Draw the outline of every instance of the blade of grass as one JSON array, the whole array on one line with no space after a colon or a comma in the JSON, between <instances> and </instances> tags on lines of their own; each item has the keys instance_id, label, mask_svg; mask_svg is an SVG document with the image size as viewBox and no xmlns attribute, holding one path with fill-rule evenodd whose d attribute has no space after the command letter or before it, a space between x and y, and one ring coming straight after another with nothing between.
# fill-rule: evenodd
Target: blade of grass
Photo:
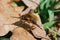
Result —
<instances>
[{"instance_id":1,"label":"blade of grass","mask_svg":"<svg viewBox=\"0 0 60 40\"><path fill-rule=\"evenodd\" d=\"M58 10L54 10L54 12L60 12L59 8Z\"/></svg>"},{"instance_id":2,"label":"blade of grass","mask_svg":"<svg viewBox=\"0 0 60 40\"><path fill-rule=\"evenodd\" d=\"M49 20L50 22L54 20L54 12L52 10L48 10L49 18Z\"/></svg>"},{"instance_id":3,"label":"blade of grass","mask_svg":"<svg viewBox=\"0 0 60 40\"><path fill-rule=\"evenodd\" d=\"M51 21L53 22L48 22L44 24L44 29L51 28L51 26L55 23L57 22L55 21Z\"/></svg>"},{"instance_id":4,"label":"blade of grass","mask_svg":"<svg viewBox=\"0 0 60 40\"><path fill-rule=\"evenodd\" d=\"M48 8L51 1L52 0L47 0L46 4L46 8Z\"/></svg>"},{"instance_id":5,"label":"blade of grass","mask_svg":"<svg viewBox=\"0 0 60 40\"><path fill-rule=\"evenodd\" d=\"M46 0L42 2L41 1L40 7L42 11L44 8L45 3L46 5L47 0Z\"/></svg>"}]
</instances>

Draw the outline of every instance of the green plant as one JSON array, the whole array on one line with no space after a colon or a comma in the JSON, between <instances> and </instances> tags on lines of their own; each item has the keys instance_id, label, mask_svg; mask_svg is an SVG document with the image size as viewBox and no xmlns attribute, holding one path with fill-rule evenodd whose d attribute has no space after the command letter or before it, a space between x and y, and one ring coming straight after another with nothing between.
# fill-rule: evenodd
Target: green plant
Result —
<instances>
[{"instance_id":1,"label":"green plant","mask_svg":"<svg viewBox=\"0 0 60 40\"><path fill-rule=\"evenodd\" d=\"M3 37L1 37L0 40L9 40L9 38Z\"/></svg>"},{"instance_id":2,"label":"green plant","mask_svg":"<svg viewBox=\"0 0 60 40\"><path fill-rule=\"evenodd\" d=\"M55 19L54 18L54 14L55 12L59 12L60 10L60 9L55 10L54 8L60 1L60 0L56 2L56 0L41 0L41 2L38 8L38 13L41 17L42 23L44 24L44 28L45 30L50 29L54 34L54 36L55 40L59 40L57 39L57 35L54 29L54 25L53 27L54 23L56 23Z\"/></svg>"}]
</instances>

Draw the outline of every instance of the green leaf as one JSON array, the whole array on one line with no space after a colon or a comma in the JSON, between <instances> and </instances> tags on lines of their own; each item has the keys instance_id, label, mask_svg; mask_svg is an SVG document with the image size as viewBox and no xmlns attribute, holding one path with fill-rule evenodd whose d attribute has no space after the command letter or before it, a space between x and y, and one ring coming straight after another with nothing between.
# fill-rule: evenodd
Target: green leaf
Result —
<instances>
[{"instance_id":1,"label":"green leaf","mask_svg":"<svg viewBox=\"0 0 60 40\"><path fill-rule=\"evenodd\" d=\"M52 0L47 0L46 4L46 8L48 8L51 1Z\"/></svg>"},{"instance_id":2,"label":"green leaf","mask_svg":"<svg viewBox=\"0 0 60 40\"><path fill-rule=\"evenodd\" d=\"M57 37L56 31L55 33L54 31L54 36L55 40L58 40Z\"/></svg>"},{"instance_id":3,"label":"green leaf","mask_svg":"<svg viewBox=\"0 0 60 40\"><path fill-rule=\"evenodd\" d=\"M1 37L0 40L9 40L9 38Z\"/></svg>"},{"instance_id":4,"label":"green leaf","mask_svg":"<svg viewBox=\"0 0 60 40\"><path fill-rule=\"evenodd\" d=\"M38 9L38 14L40 14L40 9Z\"/></svg>"},{"instance_id":5,"label":"green leaf","mask_svg":"<svg viewBox=\"0 0 60 40\"><path fill-rule=\"evenodd\" d=\"M54 36L55 40L59 40L57 38L57 34L55 30L54 32L54 26L52 31L54 34Z\"/></svg>"},{"instance_id":6,"label":"green leaf","mask_svg":"<svg viewBox=\"0 0 60 40\"><path fill-rule=\"evenodd\" d=\"M55 12L60 12L60 9L56 10L53 11Z\"/></svg>"},{"instance_id":7,"label":"green leaf","mask_svg":"<svg viewBox=\"0 0 60 40\"><path fill-rule=\"evenodd\" d=\"M44 9L44 5L46 4L47 0L45 0L41 2L40 7L42 9Z\"/></svg>"},{"instance_id":8,"label":"green leaf","mask_svg":"<svg viewBox=\"0 0 60 40\"><path fill-rule=\"evenodd\" d=\"M48 10L49 16L49 20L50 22L54 20L54 12L52 10Z\"/></svg>"},{"instance_id":9,"label":"green leaf","mask_svg":"<svg viewBox=\"0 0 60 40\"><path fill-rule=\"evenodd\" d=\"M11 5L16 6L18 5L14 2L12 2Z\"/></svg>"},{"instance_id":10,"label":"green leaf","mask_svg":"<svg viewBox=\"0 0 60 40\"><path fill-rule=\"evenodd\" d=\"M50 30L54 35L53 36L55 40L59 40L57 38L57 34L54 28L54 27L50 28L47 29L51 29Z\"/></svg>"},{"instance_id":11,"label":"green leaf","mask_svg":"<svg viewBox=\"0 0 60 40\"><path fill-rule=\"evenodd\" d=\"M44 28L46 31L47 28L51 28L51 26L57 21L51 21L53 22L48 22L44 24Z\"/></svg>"}]
</instances>

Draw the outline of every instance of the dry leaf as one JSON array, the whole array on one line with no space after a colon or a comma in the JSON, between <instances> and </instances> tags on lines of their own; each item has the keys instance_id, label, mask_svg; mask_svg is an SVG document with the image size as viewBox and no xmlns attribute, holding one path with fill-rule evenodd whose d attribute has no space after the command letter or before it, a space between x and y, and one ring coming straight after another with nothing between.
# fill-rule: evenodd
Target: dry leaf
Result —
<instances>
[{"instance_id":1,"label":"dry leaf","mask_svg":"<svg viewBox=\"0 0 60 40\"><path fill-rule=\"evenodd\" d=\"M0 3L7 4L5 3L15 2L13 1L17 2L21 0L0 0Z\"/></svg>"},{"instance_id":2,"label":"dry leaf","mask_svg":"<svg viewBox=\"0 0 60 40\"><path fill-rule=\"evenodd\" d=\"M9 31L13 32L14 29L18 27L19 26L11 25L3 25L1 26L0 24L0 36L2 36L6 35Z\"/></svg>"},{"instance_id":3,"label":"dry leaf","mask_svg":"<svg viewBox=\"0 0 60 40\"><path fill-rule=\"evenodd\" d=\"M21 12L20 16L22 16L28 14L30 12L31 8L27 8L27 9L22 12Z\"/></svg>"},{"instance_id":4,"label":"dry leaf","mask_svg":"<svg viewBox=\"0 0 60 40\"><path fill-rule=\"evenodd\" d=\"M33 26L36 28L33 30L31 30L35 37L38 38L43 38L41 37L45 38L46 36L46 32L38 27L37 26Z\"/></svg>"},{"instance_id":5,"label":"dry leaf","mask_svg":"<svg viewBox=\"0 0 60 40\"><path fill-rule=\"evenodd\" d=\"M15 11L14 8L10 4L5 4L5 3L3 3L4 2L4 0L2 0L0 1L0 22L2 23L0 24L0 36L3 36L6 35L10 31L9 26L6 26L15 23L16 21L19 21L20 19L14 18L14 15L15 17L19 17L18 12ZM9 0L7 0L8 2ZM13 17L12 16L13 16ZM2 25L2 26L1 26ZM12 29L11 30L12 30Z\"/></svg>"},{"instance_id":6,"label":"dry leaf","mask_svg":"<svg viewBox=\"0 0 60 40\"><path fill-rule=\"evenodd\" d=\"M37 4L41 3L40 2L40 0L35 1L37 0L30 0L33 2Z\"/></svg>"},{"instance_id":7,"label":"dry leaf","mask_svg":"<svg viewBox=\"0 0 60 40\"><path fill-rule=\"evenodd\" d=\"M19 26L13 25L4 25L10 28L8 30L12 32L14 32L12 31L18 27Z\"/></svg>"},{"instance_id":8,"label":"dry leaf","mask_svg":"<svg viewBox=\"0 0 60 40\"><path fill-rule=\"evenodd\" d=\"M11 24L17 21L19 21L19 19L13 17L19 17L18 11L15 10L15 8L8 4L2 4L2 3L0 4L0 14L1 15L0 18L2 18L3 19L5 24L7 23L7 24ZM23 10L20 7L21 11ZM16 9L18 9L16 8ZM3 12L3 11L5 11ZM1 19L0 20L1 20Z\"/></svg>"},{"instance_id":9,"label":"dry leaf","mask_svg":"<svg viewBox=\"0 0 60 40\"><path fill-rule=\"evenodd\" d=\"M58 29L57 33L60 37L60 27L59 30Z\"/></svg>"},{"instance_id":10,"label":"dry leaf","mask_svg":"<svg viewBox=\"0 0 60 40\"><path fill-rule=\"evenodd\" d=\"M9 31L9 27L7 26L0 26L0 36L2 36L6 35Z\"/></svg>"},{"instance_id":11,"label":"dry leaf","mask_svg":"<svg viewBox=\"0 0 60 40\"><path fill-rule=\"evenodd\" d=\"M32 9L36 9L38 5L35 3L29 0L22 0L28 7Z\"/></svg>"},{"instance_id":12,"label":"dry leaf","mask_svg":"<svg viewBox=\"0 0 60 40\"><path fill-rule=\"evenodd\" d=\"M17 28L13 31L13 35L11 36L10 40L21 40L19 39L24 40L36 40L30 33L23 28L19 27Z\"/></svg>"}]
</instances>

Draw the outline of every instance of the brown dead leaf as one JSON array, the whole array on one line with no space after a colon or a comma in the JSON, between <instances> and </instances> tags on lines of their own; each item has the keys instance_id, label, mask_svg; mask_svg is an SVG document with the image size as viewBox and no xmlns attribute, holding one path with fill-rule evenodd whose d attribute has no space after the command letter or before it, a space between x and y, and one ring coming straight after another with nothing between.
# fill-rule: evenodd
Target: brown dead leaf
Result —
<instances>
[{"instance_id":1,"label":"brown dead leaf","mask_svg":"<svg viewBox=\"0 0 60 40\"><path fill-rule=\"evenodd\" d=\"M15 26L15 25L4 25L3 23L2 25L0 24L0 36L3 36L6 35L10 31L12 32L14 29L17 28L18 26ZM1 23L1 22L0 22Z\"/></svg>"},{"instance_id":2,"label":"brown dead leaf","mask_svg":"<svg viewBox=\"0 0 60 40\"><path fill-rule=\"evenodd\" d=\"M42 38L41 40L48 40L43 38Z\"/></svg>"},{"instance_id":3,"label":"brown dead leaf","mask_svg":"<svg viewBox=\"0 0 60 40\"><path fill-rule=\"evenodd\" d=\"M4 25L10 28L8 30L12 32L13 32L14 29L18 27L19 26L13 25Z\"/></svg>"},{"instance_id":4,"label":"brown dead leaf","mask_svg":"<svg viewBox=\"0 0 60 40\"><path fill-rule=\"evenodd\" d=\"M60 27L59 30L58 29L57 33L60 37Z\"/></svg>"},{"instance_id":5,"label":"brown dead leaf","mask_svg":"<svg viewBox=\"0 0 60 40\"><path fill-rule=\"evenodd\" d=\"M25 8L23 6L19 7L15 7L15 8L8 4L6 4L0 3L0 14L3 16L1 18L3 19L5 23L7 23L11 24L17 21L19 21L19 19L13 17L21 17L19 16L19 12L20 12ZM3 13L3 11L4 11L4 12ZM5 18L5 19L4 20L4 18Z\"/></svg>"},{"instance_id":6,"label":"brown dead leaf","mask_svg":"<svg viewBox=\"0 0 60 40\"><path fill-rule=\"evenodd\" d=\"M9 31L9 27L7 26L0 26L0 36L2 36L6 35Z\"/></svg>"},{"instance_id":7,"label":"brown dead leaf","mask_svg":"<svg viewBox=\"0 0 60 40\"><path fill-rule=\"evenodd\" d=\"M17 28L13 31L13 35L11 36L10 40L21 40L19 39L24 40L36 40L30 33L23 28L19 27Z\"/></svg>"},{"instance_id":8,"label":"brown dead leaf","mask_svg":"<svg viewBox=\"0 0 60 40\"><path fill-rule=\"evenodd\" d=\"M21 19L15 18L13 17L20 17L18 13L20 12L16 11L14 7L13 7L9 4L8 3L2 3L5 2L4 0L1 0L0 3L0 36L4 36L5 35L10 31L11 31L17 26L11 26L11 24L12 24L20 20ZM10 0L6 0L6 1L7 2ZM22 10L20 11L24 10L20 8L19 9L20 9ZM18 11L18 9L17 7L17 9ZM11 28L11 29L10 30L10 28Z\"/></svg>"},{"instance_id":9,"label":"brown dead leaf","mask_svg":"<svg viewBox=\"0 0 60 40\"><path fill-rule=\"evenodd\" d=\"M15 2L13 1L17 2L21 0L0 0L0 3L7 4L5 3Z\"/></svg>"},{"instance_id":10,"label":"brown dead leaf","mask_svg":"<svg viewBox=\"0 0 60 40\"><path fill-rule=\"evenodd\" d=\"M40 0L35 1L37 0L30 0L33 2L37 4L41 3L40 2Z\"/></svg>"},{"instance_id":11,"label":"brown dead leaf","mask_svg":"<svg viewBox=\"0 0 60 40\"><path fill-rule=\"evenodd\" d=\"M38 5L30 0L22 0L28 7L32 9L36 9L38 6Z\"/></svg>"},{"instance_id":12,"label":"brown dead leaf","mask_svg":"<svg viewBox=\"0 0 60 40\"><path fill-rule=\"evenodd\" d=\"M27 9L22 12L21 12L20 16L22 16L28 14L30 12L31 8L27 8Z\"/></svg>"},{"instance_id":13,"label":"brown dead leaf","mask_svg":"<svg viewBox=\"0 0 60 40\"><path fill-rule=\"evenodd\" d=\"M40 38L44 37L45 39L46 35L46 32L35 25L34 24L35 29L33 30L31 30L35 37Z\"/></svg>"}]
</instances>

